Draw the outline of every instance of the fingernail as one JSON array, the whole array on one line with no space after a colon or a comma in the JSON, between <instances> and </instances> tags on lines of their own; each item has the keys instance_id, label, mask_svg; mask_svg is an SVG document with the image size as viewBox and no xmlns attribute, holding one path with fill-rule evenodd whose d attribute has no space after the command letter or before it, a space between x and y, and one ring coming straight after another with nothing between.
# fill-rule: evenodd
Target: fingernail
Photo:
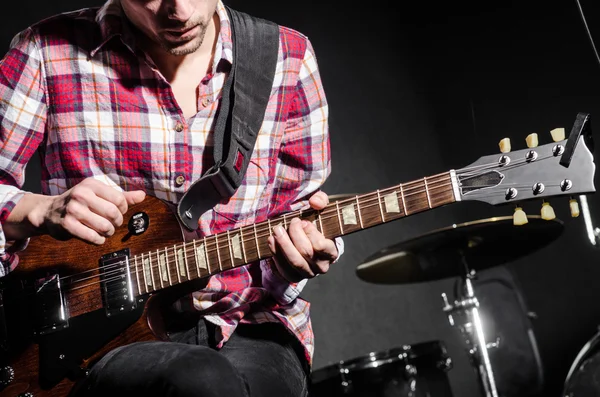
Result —
<instances>
[{"instance_id":1,"label":"fingernail","mask_svg":"<svg viewBox=\"0 0 600 397\"><path fill-rule=\"evenodd\" d=\"M282 226L278 225L273 228L273 233L276 235L274 236L280 237L284 234L284 230Z\"/></svg>"},{"instance_id":2,"label":"fingernail","mask_svg":"<svg viewBox=\"0 0 600 397\"><path fill-rule=\"evenodd\" d=\"M300 221L300 219L298 218L293 218L290 222L290 224L296 223Z\"/></svg>"},{"instance_id":3,"label":"fingernail","mask_svg":"<svg viewBox=\"0 0 600 397\"><path fill-rule=\"evenodd\" d=\"M305 220L303 220L302 223L302 227L305 228L309 226L310 222L309 222Z\"/></svg>"}]
</instances>

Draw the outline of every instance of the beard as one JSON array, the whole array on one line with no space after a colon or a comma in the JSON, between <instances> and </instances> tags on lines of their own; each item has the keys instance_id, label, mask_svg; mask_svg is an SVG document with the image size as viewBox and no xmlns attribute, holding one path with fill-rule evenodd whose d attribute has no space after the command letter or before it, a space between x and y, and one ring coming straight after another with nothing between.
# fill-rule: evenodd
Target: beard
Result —
<instances>
[{"instance_id":1,"label":"beard","mask_svg":"<svg viewBox=\"0 0 600 397\"><path fill-rule=\"evenodd\" d=\"M172 55L179 56L190 54L198 50L203 43L207 28L207 24L200 22L195 24L191 24L190 28L198 27L197 32L191 36L187 37L178 37L165 32L157 37L158 44L166 51ZM187 29L186 27L169 27L169 29L178 30Z\"/></svg>"}]
</instances>

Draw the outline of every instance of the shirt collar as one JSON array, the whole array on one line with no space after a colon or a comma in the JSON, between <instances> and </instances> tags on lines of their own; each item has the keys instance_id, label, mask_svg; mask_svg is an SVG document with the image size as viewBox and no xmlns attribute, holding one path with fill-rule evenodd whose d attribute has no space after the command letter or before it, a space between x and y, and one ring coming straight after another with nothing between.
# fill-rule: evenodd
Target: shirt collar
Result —
<instances>
[{"instance_id":1,"label":"shirt collar","mask_svg":"<svg viewBox=\"0 0 600 397\"><path fill-rule=\"evenodd\" d=\"M90 51L90 57L94 57L109 41L116 37L120 37L122 41L132 52L136 53L135 38L131 26L123 11L119 0L108 0L98 11L96 18L96 23L100 26L101 36L100 43ZM214 55L212 70L216 73L217 67L221 61L225 61L231 65L233 61L233 45L231 27L227 12L221 0L217 4L216 11L220 21L220 29Z\"/></svg>"}]
</instances>

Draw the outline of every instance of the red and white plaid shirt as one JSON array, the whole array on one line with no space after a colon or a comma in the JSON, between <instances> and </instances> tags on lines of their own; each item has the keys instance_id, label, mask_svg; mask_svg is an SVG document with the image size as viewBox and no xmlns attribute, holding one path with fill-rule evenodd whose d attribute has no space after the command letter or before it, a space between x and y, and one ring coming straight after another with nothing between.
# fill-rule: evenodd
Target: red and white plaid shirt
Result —
<instances>
[{"instance_id":1,"label":"red and white plaid shirt","mask_svg":"<svg viewBox=\"0 0 600 397\"><path fill-rule=\"evenodd\" d=\"M111 186L125 190L143 189L149 194L176 204L191 184L203 174L207 165L205 153L212 159L212 130L223 84L232 61L232 42L230 24L223 4L219 2L217 9L221 24L212 70L200 83L197 114L189 120L184 117L170 86L147 55L137 46L129 24L122 15L119 1L110 0L100 9L86 9L53 17L35 25L16 36L0 67L0 223L4 222L22 195L25 165L41 145L42 193L52 195L61 194L86 178L95 177ZM276 73L264 121L243 183L232 198L219 204L200 218L199 227L202 234L207 235L262 221L269 217L306 207L308 197L322 185L330 171L330 153L328 133L328 109L313 49L306 37L288 28L280 27L280 41ZM193 294L193 307L205 313L208 320L217 325L219 346L226 342L239 323L281 322L302 342L309 364L313 353L313 335L309 314L309 303L298 297L306 281L291 285L278 275L270 259L212 276L206 289ZM18 258L4 250L7 242L0 228L0 254L5 265L0 271L2 276L17 264ZM338 249L343 250L341 240L337 239Z\"/></svg>"}]
</instances>

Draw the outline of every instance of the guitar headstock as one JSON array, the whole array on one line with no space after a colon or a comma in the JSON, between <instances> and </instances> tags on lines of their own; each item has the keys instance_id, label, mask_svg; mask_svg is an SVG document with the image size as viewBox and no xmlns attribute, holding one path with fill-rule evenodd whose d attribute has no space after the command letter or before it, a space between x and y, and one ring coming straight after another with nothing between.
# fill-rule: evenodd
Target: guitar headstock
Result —
<instances>
[{"instance_id":1,"label":"guitar headstock","mask_svg":"<svg viewBox=\"0 0 600 397\"><path fill-rule=\"evenodd\" d=\"M592 153L593 147L589 115L580 112L567 140L564 136L564 129L555 129L551 133L554 142L538 146L538 135L532 134L526 138L528 148L511 152L510 141L506 138L499 142L501 154L484 156L467 167L455 171L460 200L474 200L486 202L493 205L512 203L535 199L544 200L551 197L581 195L595 192L594 180L595 166ZM544 205L542 209L542 217L549 219L555 217L551 206ZM516 214L515 223L520 214ZM576 209L571 205L572 212Z\"/></svg>"}]
</instances>

